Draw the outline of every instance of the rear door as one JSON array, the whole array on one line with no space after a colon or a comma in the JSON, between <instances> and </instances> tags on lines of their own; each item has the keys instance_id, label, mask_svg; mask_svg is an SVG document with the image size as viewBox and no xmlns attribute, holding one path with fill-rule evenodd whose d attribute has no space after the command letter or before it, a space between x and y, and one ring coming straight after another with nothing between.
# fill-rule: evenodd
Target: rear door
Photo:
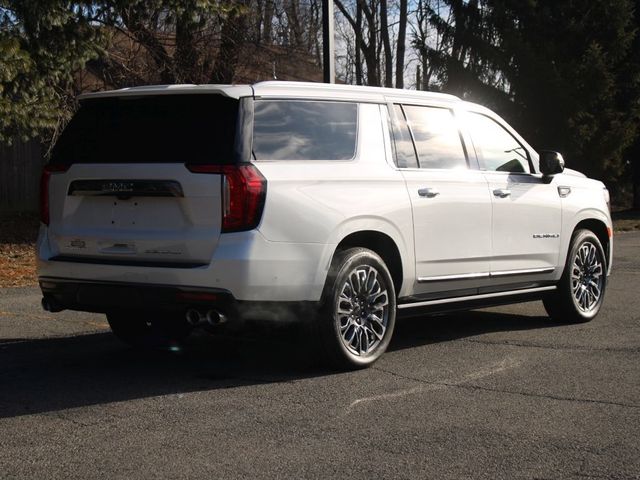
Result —
<instances>
[{"instance_id":1,"label":"rear door","mask_svg":"<svg viewBox=\"0 0 640 480\"><path fill-rule=\"evenodd\" d=\"M491 204L486 181L482 174L470 164L466 149L453 112L448 108L412 105L394 105L394 133L398 165L405 179L412 205L414 229L416 274L415 294L424 294L448 292L457 294L476 293L475 288L489 277L491 245Z\"/></svg>"},{"instance_id":2,"label":"rear door","mask_svg":"<svg viewBox=\"0 0 640 480\"><path fill-rule=\"evenodd\" d=\"M66 172L52 175L49 186L50 198L50 221L48 238L53 251L63 260L131 264L163 264L179 266L193 266L209 264L220 235L222 208L222 176L217 174L203 175L191 171L202 165L228 165L234 163L234 142L239 101L221 95L207 94L183 94L100 98L85 101L62 135L53 152L51 163L68 167Z\"/></svg>"},{"instance_id":3,"label":"rear door","mask_svg":"<svg viewBox=\"0 0 640 480\"><path fill-rule=\"evenodd\" d=\"M491 276L494 284L507 284L548 279L557 266L560 244L561 222L561 202L556 185L535 172L528 149L499 121L481 113L470 112L465 115L480 165L488 182L492 203L492 247Z\"/></svg>"}]
</instances>

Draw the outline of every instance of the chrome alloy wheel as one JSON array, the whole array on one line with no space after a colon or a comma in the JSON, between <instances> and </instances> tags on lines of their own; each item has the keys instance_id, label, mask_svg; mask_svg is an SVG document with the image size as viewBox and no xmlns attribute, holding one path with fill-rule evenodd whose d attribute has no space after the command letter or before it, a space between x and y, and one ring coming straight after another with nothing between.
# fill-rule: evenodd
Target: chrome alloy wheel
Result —
<instances>
[{"instance_id":1,"label":"chrome alloy wheel","mask_svg":"<svg viewBox=\"0 0 640 480\"><path fill-rule=\"evenodd\" d=\"M601 298L604 281L604 271L603 264L599 256L597 248L593 243L587 241L580 246L574 258L571 273L571 285L572 291L576 304L581 311L587 313L596 308Z\"/></svg>"},{"instance_id":2,"label":"chrome alloy wheel","mask_svg":"<svg viewBox=\"0 0 640 480\"><path fill-rule=\"evenodd\" d=\"M351 271L341 289L335 310L335 317L342 342L349 352L358 356L363 356L373 352L384 338L389 318L389 300L386 286L383 278L375 268L367 265L361 265Z\"/></svg>"}]
</instances>

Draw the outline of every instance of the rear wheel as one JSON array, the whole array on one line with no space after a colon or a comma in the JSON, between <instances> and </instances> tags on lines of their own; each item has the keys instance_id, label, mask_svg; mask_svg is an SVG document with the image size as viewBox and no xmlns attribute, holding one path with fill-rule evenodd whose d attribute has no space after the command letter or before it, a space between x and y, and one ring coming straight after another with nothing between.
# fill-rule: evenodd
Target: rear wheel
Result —
<instances>
[{"instance_id":1,"label":"rear wheel","mask_svg":"<svg viewBox=\"0 0 640 480\"><path fill-rule=\"evenodd\" d=\"M332 263L325 289L322 307L317 322L317 328L328 362L336 367L347 369L368 367L386 351L394 330L396 311L396 303L394 286L389 272L383 260L373 251L363 248L351 248L337 253Z\"/></svg>"},{"instance_id":2,"label":"rear wheel","mask_svg":"<svg viewBox=\"0 0 640 480\"><path fill-rule=\"evenodd\" d=\"M550 317L555 321L572 323L587 322L594 318L599 311L603 303L606 285L606 263L604 251L598 238L592 231L583 229L575 232L572 241L571 246L562 277L558 285L557 291L545 298L543 302L546 310Z\"/></svg>"},{"instance_id":3,"label":"rear wheel","mask_svg":"<svg viewBox=\"0 0 640 480\"><path fill-rule=\"evenodd\" d=\"M140 311L120 311L107 313L107 319L113 333L122 341L130 346L146 348L171 348L179 345L188 336L192 329L183 316L177 313L152 312Z\"/></svg>"}]
</instances>

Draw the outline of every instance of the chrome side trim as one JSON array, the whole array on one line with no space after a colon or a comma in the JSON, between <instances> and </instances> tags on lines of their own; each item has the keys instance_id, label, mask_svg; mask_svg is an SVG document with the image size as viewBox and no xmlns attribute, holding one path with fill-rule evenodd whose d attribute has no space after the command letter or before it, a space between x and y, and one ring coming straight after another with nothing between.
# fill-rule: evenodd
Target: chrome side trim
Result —
<instances>
[{"instance_id":1,"label":"chrome side trim","mask_svg":"<svg viewBox=\"0 0 640 480\"><path fill-rule=\"evenodd\" d=\"M480 273L460 274L439 276L425 277L420 277L416 280L420 283L433 282L448 281L468 279L489 278L491 273L487 272L482 272Z\"/></svg>"},{"instance_id":2,"label":"chrome side trim","mask_svg":"<svg viewBox=\"0 0 640 480\"><path fill-rule=\"evenodd\" d=\"M555 269L555 267L545 267L541 268L513 270L490 272L484 272L465 274L461 274L426 277L418 277L418 283L449 281L471 279L488 278L510 276L514 275L537 274L552 273Z\"/></svg>"},{"instance_id":3,"label":"chrome side trim","mask_svg":"<svg viewBox=\"0 0 640 480\"><path fill-rule=\"evenodd\" d=\"M499 277L515 275L534 274L538 274L551 273L555 271L555 267L545 267L541 268L526 269L516 270L512 270L491 272L490 277Z\"/></svg>"},{"instance_id":4,"label":"chrome side trim","mask_svg":"<svg viewBox=\"0 0 640 480\"><path fill-rule=\"evenodd\" d=\"M549 286L545 287L542 287L501 292L486 294L473 295L469 296L448 298L444 299L410 303L401 304L396 308L400 309L413 308L426 306L460 302L466 301L487 299L492 298L516 295L534 293L555 290L557 286Z\"/></svg>"}]
</instances>

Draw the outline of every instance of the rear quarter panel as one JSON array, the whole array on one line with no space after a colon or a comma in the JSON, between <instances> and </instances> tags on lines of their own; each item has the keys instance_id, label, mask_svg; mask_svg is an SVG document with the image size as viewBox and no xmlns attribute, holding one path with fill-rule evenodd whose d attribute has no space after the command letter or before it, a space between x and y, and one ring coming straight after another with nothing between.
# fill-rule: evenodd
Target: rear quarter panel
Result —
<instances>
[{"instance_id":1,"label":"rear quarter panel","mask_svg":"<svg viewBox=\"0 0 640 480\"><path fill-rule=\"evenodd\" d=\"M267 196L262 220L259 229L266 239L273 242L308 243L320 243L325 245L316 276L319 285L323 285L335 249L342 239L352 233L365 230L372 230L386 234L394 240L401 254L405 279L414 278L412 217L410 202L403 176L386 161L391 155L387 129L383 127L380 112L382 106L374 104L360 104L359 111L358 148L354 159L347 161L261 161L255 163L267 180Z\"/></svg>"}]
</instances>

